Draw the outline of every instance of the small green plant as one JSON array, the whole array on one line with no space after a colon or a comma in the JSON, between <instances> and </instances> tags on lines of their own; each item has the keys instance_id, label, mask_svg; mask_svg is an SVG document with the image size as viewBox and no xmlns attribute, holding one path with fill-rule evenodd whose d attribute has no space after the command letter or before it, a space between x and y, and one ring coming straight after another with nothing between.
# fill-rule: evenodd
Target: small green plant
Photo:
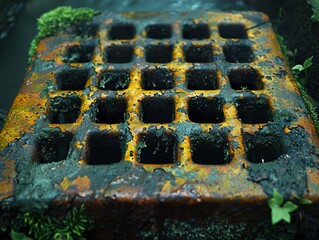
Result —
<instances>
[{"instance_id":1,"label":"small green plant","mask_svg":"<svg viewBox=\"0 0 319 240\"><path fill-rule=\"evenodd\" d=\"M7 232L12 240L34 240L32 239L41 240L71 240L75 239L80 240L85 240L84 233L85 231L89 230L93 223L91 218L85 215L85 208L83 204L80 208L72 208L63 219L59 219L51 216L42 212L27 212L21 215L18 215L16 219L11 220L13 226L4 226L3 233ZM21 219L23 225L19 224Z\"/></svg>"},{"instance_id":2,"label":"small green plant","mask_svg":"<svg viewBox=\"0 0 319 240\"><path fill-rule=\"evenodd\" d=\"M313 65L312 60L313 60L313 56L312 56L308 58L307 58L302 65L300 64L295 65L292 69L293 70L298 70L300 72L304 72L305 76L305 78L301 79L300 77L300 83L304 86L306 86L308 80L307 69L308 69Z\"/></svg>"},{"instance_id":3,"label":"small green plant","mask_svg":"<svg viewBox=\"0 0 319 240\"><path fill-rule=\"evenodd\" d=\"M33 240L32 238L28 237L23 233L17 232L12 229L10 235L11 239L14 240Z\"/></svg>"},{"instance_id":4,"label":"small green plant","mask_svg":"<svg viewBox=\"0 0 319 240\"><path fill-rule=\"evenodd\" d=\"M278 223L282 220L283 220L288 223L292 222L291 221L291 213L297 210L299 206L293 202L289 201L284 202L283 196L275 189L273 189L273 196L272 198L268 200L268 205L271 209L271 216L272 224L274 225ZM295 197L297 198L297 203L300 205L307 205L312 204L312 201L308 199L300 199L299 197Z\"/></svg>"}]
</instances>

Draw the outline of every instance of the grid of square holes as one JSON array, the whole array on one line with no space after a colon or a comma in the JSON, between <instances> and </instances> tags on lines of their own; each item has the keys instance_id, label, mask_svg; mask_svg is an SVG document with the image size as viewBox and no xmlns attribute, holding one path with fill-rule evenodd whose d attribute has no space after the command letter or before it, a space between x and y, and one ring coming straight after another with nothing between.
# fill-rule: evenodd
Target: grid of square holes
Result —
<instances>
[{"instance_id":1,"label":"grid of square holes","mask_svg":"<svg viewBox=\"0 0 319 240\"><path fill-rule=\"evenodd\" d=\"M81 102L79 91L89 88L88 79L92 78L93 91L105 94L107 97L97 97L91 105L91 119L94 124L119 125L118 130L125 126L126 121L133 130L135 125L148 127L153 126L162 126L167 130L169 124L178 129L181 123L188 121L194 124L202 124L215 125L228 121L224 111L226 101L221 92L221 86L218 73L220 64L227 67L227 86L233 90L233 96L231 103L237 109L237 119L243 124L265 124L272 120L272 111L267 94L263 92L264 86L259 69L253 68L246 64L254 61L254 52L243 23L223 23L218 25L219 45L212 42L213 36L212 26L217 23L198 22L179 23L179 32L173 23L155 23L144 26L142 30L132 23L123 21L100 27L99 37L102 45L84 42L79 45L69 46L65 51L63 60L66 64L83 62L82 67L68 67L56 74L56 89L62 93L66 90L75 92L67 97L55 97L50 100L49 118L50 124L64 124L76 122L81 112ZM172 164L178 160L179 137L177 132L157 131L153 132L149 131L137 131L135 151L136 161L145 164ZM230 163L228 136L217 131L190 135L192 162L196 164L222 165ZM95 132L88 134L86 162L93 165L116 163L124 159L127 138L119 130L117 133ZM102 66L102 70L97 73L89 73L86 63L90 63L97 55L102 61L94 64ZM246 94L244 98L235 93L250 89L254 94ZM185 110L185 114L177 114L178 106ZM216 141L215 135L221 135L221 140ZM177 62L179 67L169 65ZM178 89L179 97L174 96ZM70 145L71 139L68 135L68 140ZM216 48L222 51L216 53Z\"/></svg>"}]
</instances>

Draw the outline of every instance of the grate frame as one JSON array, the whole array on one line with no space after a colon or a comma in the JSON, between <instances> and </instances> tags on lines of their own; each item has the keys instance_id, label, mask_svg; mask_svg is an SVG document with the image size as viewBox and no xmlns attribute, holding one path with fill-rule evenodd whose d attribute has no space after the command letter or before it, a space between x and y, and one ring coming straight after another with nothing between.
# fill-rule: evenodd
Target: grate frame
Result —
<instances>
[{"instance_id":1,"label":"grate frame","mask_svg":"<svg viewBox=\"0 0 319 240\"><path fill-rule=\"evenodd\" d=\"M224 211L224 218L233 221L232 211L250 202L255 207L259 207L272 195L272 188L277 188L286 197L291 197L293 192L319 203L317 169L319 140L270 25L261 23L269 20L266 15L255 12L231 13L202 12L168 13L105 13L95 17L91 24L96 35L74 38L73 34L64 33L41 40L26 74L24 83L14 103L0 137L2 179L0 181L0 201L12 198L21 205L32 202L44 202L55 207L70 201L89 203L89 209L113 199L115 205L130 204L144 205L145 209L156 203L196 206L202 203L220 206L229 205L235 207ZM46 139L50 144L54 137L71 145L57 161L39 156L40 152L47 152L50 148L46 145L38 147ZM267 166L278 175L276 168L285 170L284 180L273 183L261 180L258 171L268 171ZM289 171L280 164L297 163L296 158L301 158L299 165L302 173L291 176L303 178L300 184L294 185L289 179ZM217 154L217 160L207 158L199 159L202 151ZM111 153L110 160L103 161L103 147ZM79 70L80 83L71 83L79 79L68 74ZM41 184L38 179L44 171L46 180ZM98 114L107 114L117 119L103 118ZM264 157L268 149L272 149L270 159ZM150 116L163 111L165 117ZM97 139L105 139L105 144L96 144ZM156 104L156 111L149 109L149 104ZM92 160L96 148L97 161ZM249 212L249 205L242 212ZM67 77L65 85L61 83ZM163 107L163 102L170 105ZM293 187L288 189L285 184Z\"/></svg>"}]
</instances>

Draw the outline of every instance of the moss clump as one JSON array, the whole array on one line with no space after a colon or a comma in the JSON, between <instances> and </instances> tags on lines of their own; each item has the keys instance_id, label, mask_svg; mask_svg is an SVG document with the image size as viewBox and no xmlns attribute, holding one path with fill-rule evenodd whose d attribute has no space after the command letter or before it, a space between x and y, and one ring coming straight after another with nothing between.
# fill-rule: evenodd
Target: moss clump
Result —
<instances>
[{"instance_id":1,"label":"moss clump","mask_svg":"<svg viewBox=\"0 0 319 240\"><path fill-rule=\"evenodd\" d=\"M40 40L46 37L54 35L66 28L72 25L88 21L92 19L98 12L92 9L88 8L82 8L74 9L69 6L61 6L49 12L45 13L38 18L37 23L37 28L38 32L36 36L31 43L28 55L29 57L29 63L35 52L37 46Z\"/></svg>"}]
</instances>

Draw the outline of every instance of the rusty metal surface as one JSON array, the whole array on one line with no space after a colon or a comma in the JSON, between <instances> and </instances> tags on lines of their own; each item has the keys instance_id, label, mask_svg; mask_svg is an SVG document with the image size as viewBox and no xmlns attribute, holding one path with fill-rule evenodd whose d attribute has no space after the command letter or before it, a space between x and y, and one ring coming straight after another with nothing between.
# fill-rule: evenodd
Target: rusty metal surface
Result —
<instances>
[{"instance_id":1,"label":"rusty metal surface","mask_svg":"<svg viewBox=\"0 0 319 240\"><path fill-rule=\"evenodd\" d=\"M15 101L5 126L0 136L1 158L0 198L3 203L12 202L22 205L57 205L69 203L85 202L98 219L102 220L108 204L141 206L141 214L146 206L166 206L171 213L173 206L205 206L218 216L241 222L245 218L263 217L267 207L265 203L275 188L286 197L304 196L318 203L318 137L269 23L258 25L268 20L267 16L256 12L233 13L198 12L179 13L140 13L102 14L86 25L69 29L63 34L43 39L39 44L34 58L27 71L24 83ZM207 216L202 210L193 215ZM264 210L258 213L252 210L257 207ZM157 207L153 214L162 212Z\"/></svg>"}]
</instances>

